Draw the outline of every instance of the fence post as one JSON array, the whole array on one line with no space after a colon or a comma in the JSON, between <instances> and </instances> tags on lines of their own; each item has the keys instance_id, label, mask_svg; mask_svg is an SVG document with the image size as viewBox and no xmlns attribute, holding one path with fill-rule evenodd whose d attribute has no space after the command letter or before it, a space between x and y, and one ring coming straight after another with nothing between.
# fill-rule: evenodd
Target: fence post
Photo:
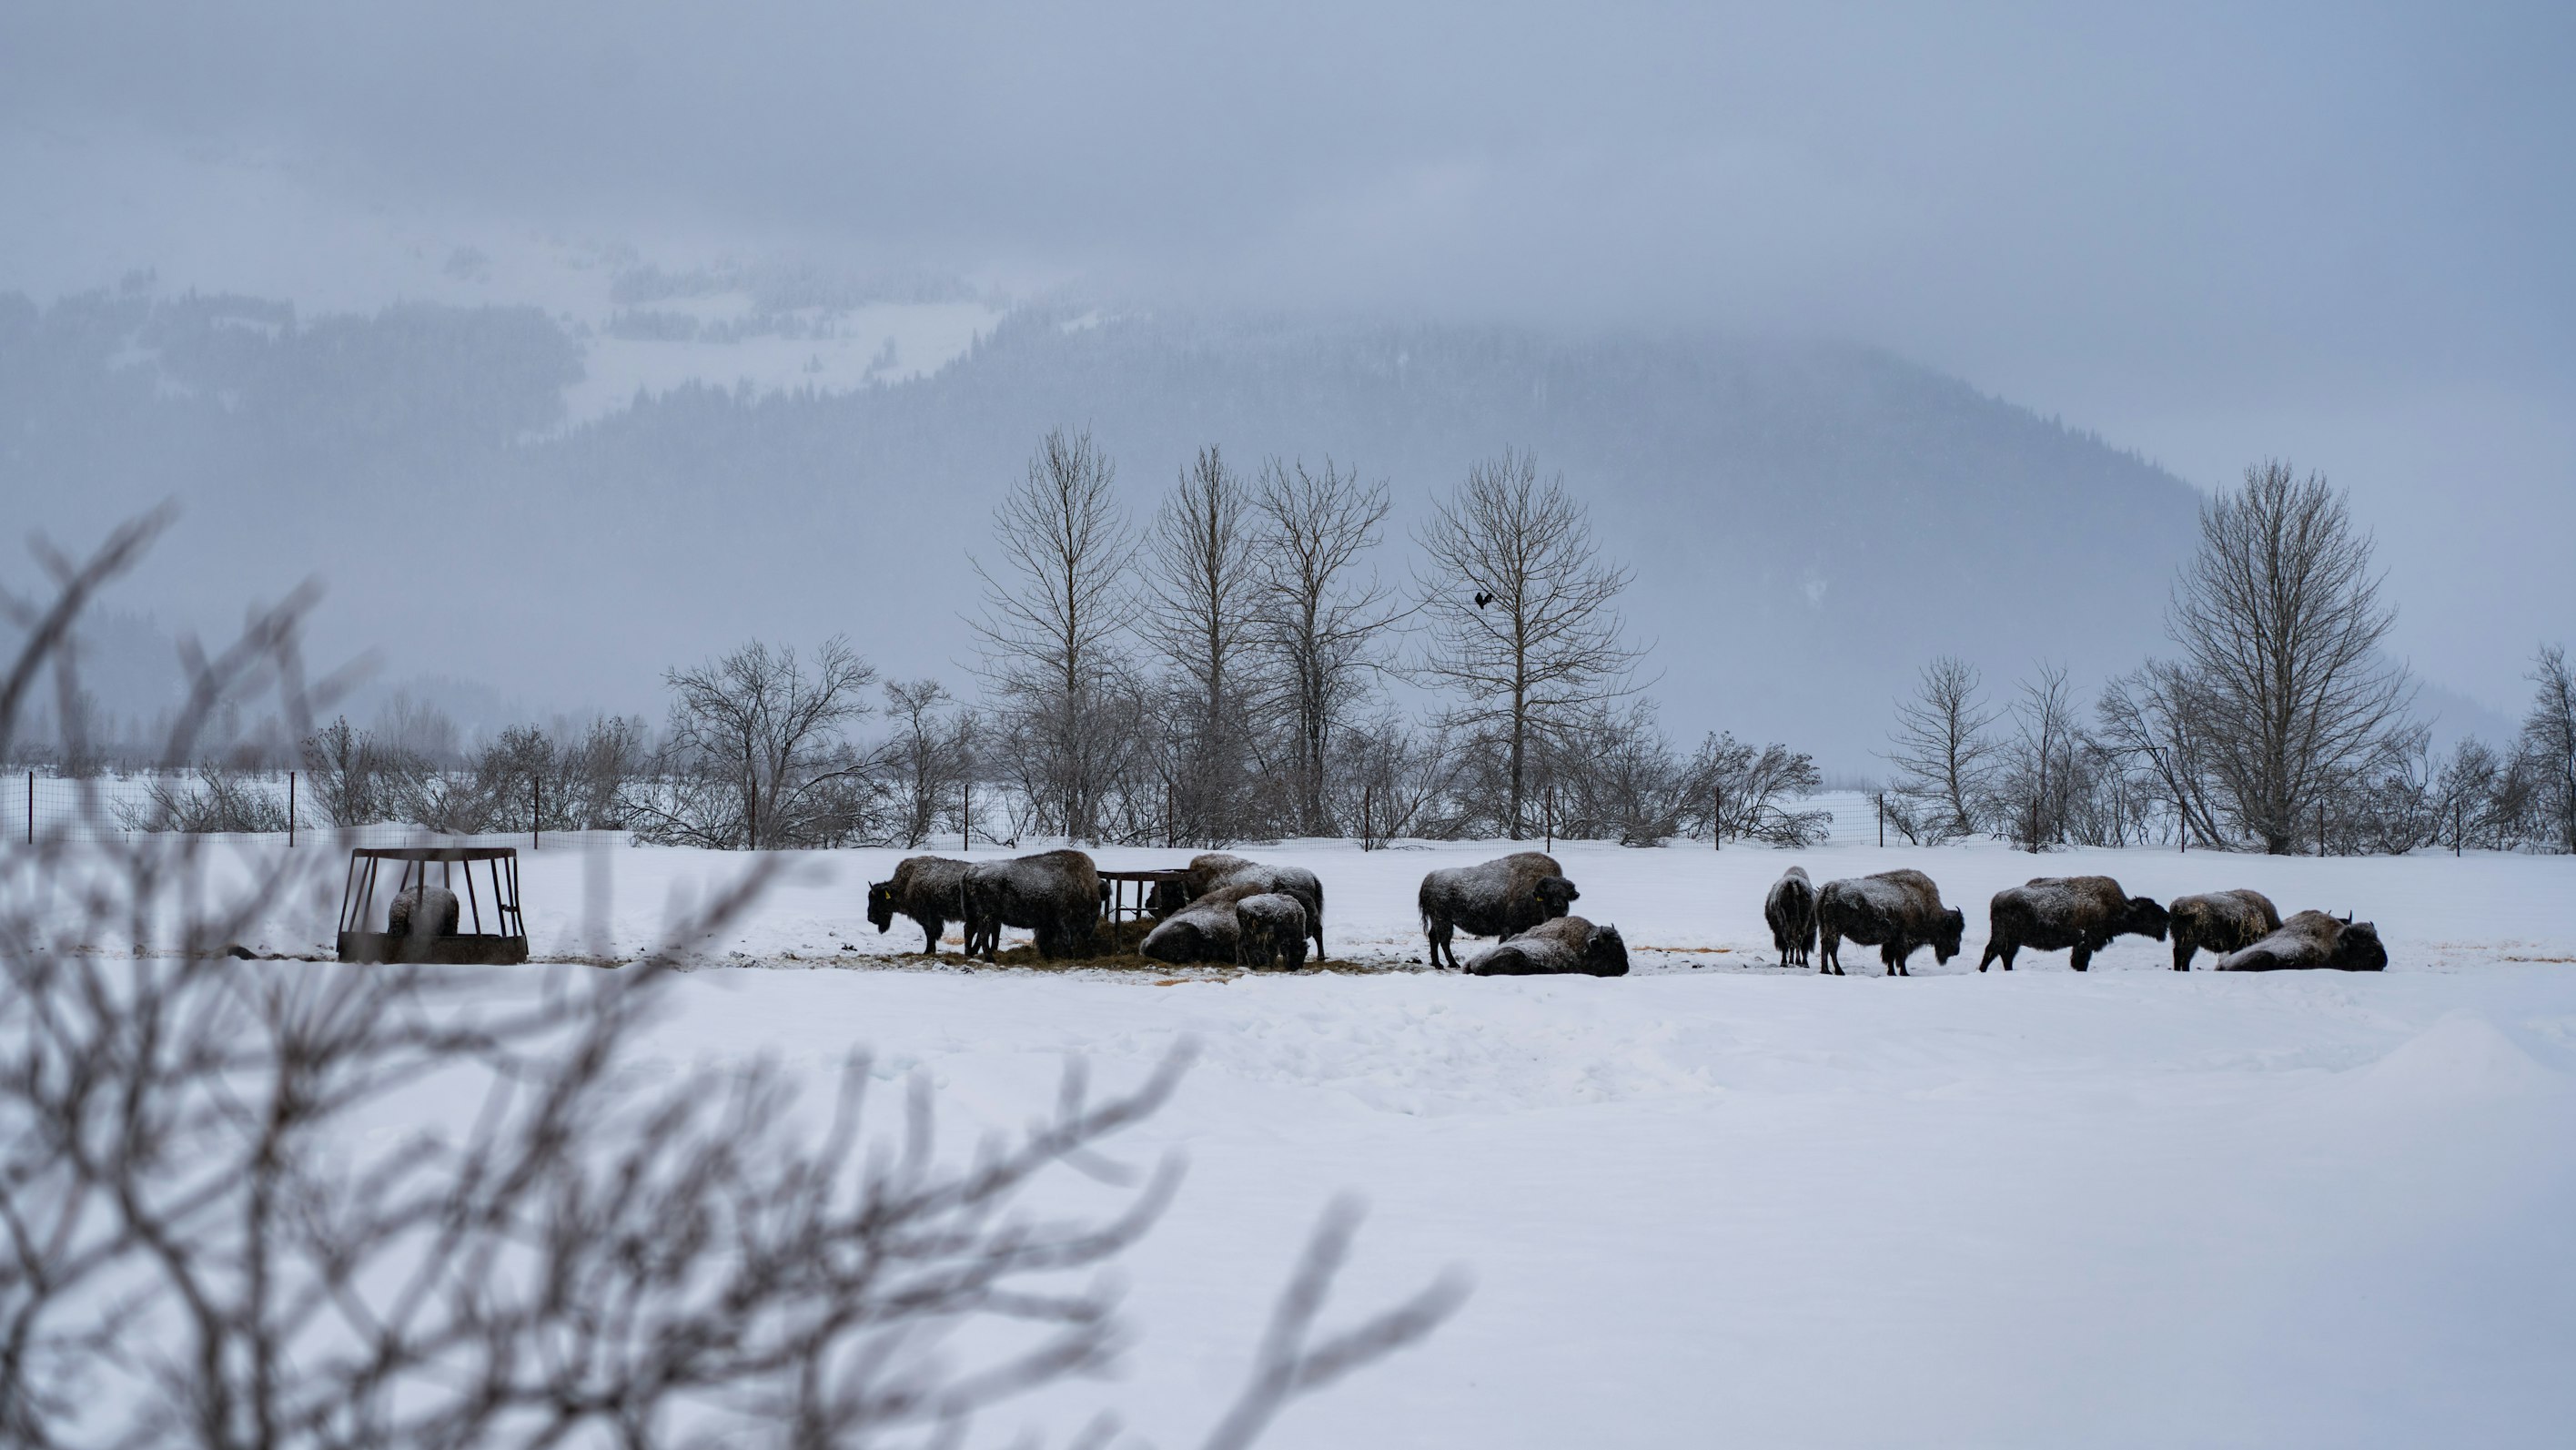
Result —
<instances>
[{"instance_id":1,"label":"fence post","mask_svg":"<svg viewBox=\"0 0 2576 1450\"><path fill-rule=\"evenodd\" d=\"M2325 807L2321 798L2317 805L2317 855L2322 859L2326 854L2325 821Z\"/></svg>"},{"instance_id":2,"label":"fence post","mask_svg":"<svg viewBox=\"0 0 2576 1450\"><path fill-rule=\"evenodd\" d=\"M1712 787L1712 833L1713 851L1722 851L1723 827L1723 786L1720 784Z\"/></svg>"},{"instance_id":3,"label":"fence post","mask_svg":"<svg viewBox=\"0 0 2576 1450\"><path fill-rule=\"evenodd\" d=\"M1361 844L1363 851L1371 849L1372 814L1371 809L1373 797L1373 782L1364 782L1360 827Z\"/></svg>"},{"instance_id":4,"label":"fence post","mask_svg":"<svg viewBox=\"0 0 2576 1450\"><path fill-rule=\"evenodd\" d=\"M289 794L289 818L288 845L292 849L296 843L296 824L297 806L296 771L290 770L288 774Z\"/></svg>"},{"instance_id":5,"label":"fence post","mask_svg":"<svg viewBox=\"0 0 2576 1450\"><path fill-rule=\"evenodd\" d=\"M971 777L961 776L961 854L971 853Z\"/></svg>"},{"instance_id":6,"label":"fence post","mask_svg":"<svg viewBox=\"0 0 2576 1450\"><path fill-rule=\"evenodd\" d=\"M32 847L34 830L34 790L35 772L31 769L26 774L26 843Z\"/></svg>"},{"instance_id":7,"label":"fence post","mask_svg":"<svg viewBox=\"0 0 2576 1450\"><path fill-rule=\"evenodd\" d=\"M532 853L540 849L542 784L541 779L532 779L532 788L531 847Z\"/></svg>"},{"instance_id":8,"label":"fence post","mask_svg":"<svg viewBox=\"0 0 2576 1450\"><path fill-rule=\"evenodd\" d=\"M1544 800L1544 806L1546 818L1545 825L1547 837L1547 850L1553 852L1553 786L1551 782L1546 789Z\"/></svg>"}]
</instances>

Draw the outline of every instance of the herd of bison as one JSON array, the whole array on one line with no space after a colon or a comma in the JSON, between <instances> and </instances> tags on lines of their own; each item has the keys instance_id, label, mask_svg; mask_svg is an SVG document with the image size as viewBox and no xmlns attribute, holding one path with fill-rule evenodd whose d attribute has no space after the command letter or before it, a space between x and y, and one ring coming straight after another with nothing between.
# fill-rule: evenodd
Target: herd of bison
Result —
<instances>
[{"instance_id":1,"label":"herd of bison","mask_svg":"<svg viewBox=\"0 0 2576 1450\"><path fill-rule=\"evenodd\" d=\"M2069 951L2076 972L2118 935L2171 939L2175 971L2188 970L2197 951L2210 951L2220 972L2313 968L2380 971L2388 959L2373 925L2310 910L2283 919L2268 897L2242 889L2183 896L2166 905L2125 894L2112 877L2039 878L1995 894L1990 903L1990 933L1977 970L1998 962L2009 972L2021 950ZM1617 977L1628 971L1627 949L1617 929L1570 914L1579 892L1552 855L1524 851L1473 866L1432 870L1423 879L1418 900L1431 963L1482 975L1584 974ZM891 879L869 886L868 918L881 934L901 915L922 926L930 953L951 921L963 923L967 955L996 959L1002 927L1030 930L1042 958L1075 959L1099 955L1097 933L1109 891L1086 852L1060 850L981 864L928 856L902 860ZM1153 924L1135 950L1154 961L1296 968L1323 952L1324 888L1314 872L1207 852L1151 893ZM1765 913L1781 963L1841 975L1842 942L1878 947L1887 975L1906 975L1908 957L1926 945L1943 964L1960 952L1965 920L1927 875L1908 868L1815 885L1794 865L1767 893ZM1462 964L1452 943L1459 933L1498 941Z\"/></svg>"}]
</instances>

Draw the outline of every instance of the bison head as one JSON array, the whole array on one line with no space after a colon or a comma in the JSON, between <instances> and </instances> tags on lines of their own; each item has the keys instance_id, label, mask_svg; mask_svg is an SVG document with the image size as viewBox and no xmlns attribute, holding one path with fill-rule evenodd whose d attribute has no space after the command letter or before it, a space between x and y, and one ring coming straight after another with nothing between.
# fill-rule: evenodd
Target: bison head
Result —
<instances>
[{"instance_id":1,"label":"bison head","mask_svg":"<svg viewBox=\"0 0 2576 1450\"><path fill-rule=\"evenodd\" d=\"M2339 932L2329 960L2332 967L2349 971L2384 971L2388 961L2387 953L2376 931L2374 922L2347 923Z\"/></svg>"},{"instance_id":2,"label":"bison head","mask_svg":"<svg viewBox=\"0 0 2576 1450\"><path fill-rule=\"evenodd\" d=\"M1552 920L1569 915L1572 902L1579 898L1579 892L1570 879L1560 876L1550 876L1539 879L1532 889L1532 895L1538 906L1541 920Z\"/></svg>"},{"instance_id":3,"label":"bison head","mask_svg":"<svg viewBox=\"0 0 2576 1450\"><path fill-rule=\"evenodd\" d=\"M1624 976L1628 973L1629 965L1623 937L1614 925L1595 926L1585 945L1581 969L1589 974L1600 977Z\"/></svg>"},{"instance_id":4,"label":"bison head","mask_svg":"<svg viewBox=\"0 0 2576 1450\"><path fill-rule=\"evenodd\" d=\"M869 886L867 898L867 920L882 934L890 929L895 912L895 903L893 882L874 882Z\"/></svg>"},{"instance_id":5,"label":"bison head","mask_svg":"<svg viewBox=\"0 0 2576 1450\"><path fill-rule=\"evenodd\" d=\"M2120 926L2121 932L2145 936L2161 942L2167 938L2170 917L2166 909L2150 897L2132 897L2127 901Z\"/></svg>"},{"instance_id":6,"label":"bison head","mask_svg":"<svg viewBox=\"0 0 2576 1450\"><path fill-rule=\"evenodd\" d=\"M1935 954L1936 962L1944 964L1960 952L1965 922L1963 912L1957 908L1949 908L1939 916L1931 943Z\"/></svg>"}]
</instances>

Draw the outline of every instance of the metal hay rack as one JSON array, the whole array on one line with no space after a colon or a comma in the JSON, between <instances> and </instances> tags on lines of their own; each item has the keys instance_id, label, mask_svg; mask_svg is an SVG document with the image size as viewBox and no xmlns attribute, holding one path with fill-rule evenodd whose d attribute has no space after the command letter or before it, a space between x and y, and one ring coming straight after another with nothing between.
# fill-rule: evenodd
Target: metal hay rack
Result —
<instances>
[{"instance_id":1,"label":"metal hay rack","mask_svg":"<svg viewBox=\"0 0 2576 1450\"><path fill-rule=\"evenodd\" d=\"M446 964L519 964L529 960L528 937L521 906L518 853L514 847L470 846L357 847L352 851L338 923L337 956L343 962L420 962ZM388 929L387 915L395 899L429 885L431 865L440 867L437 885L459 896L459 929L447 934L419 928L398 937ZM383 911L377 907L380 867L390 861L401 867ZM485 884L478 889L478 865Z\"/></svg>"}]
</instances>

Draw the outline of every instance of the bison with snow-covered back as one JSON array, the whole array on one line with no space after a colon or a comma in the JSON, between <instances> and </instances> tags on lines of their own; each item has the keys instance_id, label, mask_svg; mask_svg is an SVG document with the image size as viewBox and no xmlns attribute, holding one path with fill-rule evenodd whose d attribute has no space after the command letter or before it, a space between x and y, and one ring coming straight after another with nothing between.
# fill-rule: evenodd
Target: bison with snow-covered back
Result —
<instances>
[{"instance_id":1,"label":"bison with snow-covered back","mask_svg":"<svg viewBox=\"0 0 2576 1450\"><path fill-rule=\"evenodd\" d=\"M2036 879L1994 894L1990 903L1990 935L1977 967L1980 972L1999 959L2004 971L2013 970L2019 950L2070 950L2070 967L2077 972L2087 971L2092 956L2120 934L2137 934L2163 941L2168 931L2168 913L2151 898L2126 896L2115 879L2103 875Z\"/></svg>"},{"instance_id":2,"label":"bison with snow-covered back","mask_svg":"<svg viewBox=\"0 0 2576 1450\"><path fill-rule=\"evenodd\" d=\"M1818 964L1820 972L1842 975L1838 949L1843 938L1864 945L1878 945L1888 975L1910 975L1905 962L1915 948L1931 945L1937 962L1945 963L1959 952L1964 929L1963 912L1943 906L1937 885L1920 871L1900 869L1865 877L1830 881L1818 895L1817 918L1821 952Z\"/></svg>"},{"instance_id":3,"label":"bison with snow-covered back","mask_svg":"<svg viewBox=\"0 0 2576 1450\"><path fill-rule=\"evenodd\" d=\"M387 934L397 938L415 935L428 936L454 936L460 933L461 904L456 894L446 887L430 885L424 881L416 883L395 896L388 909Z\"/></svg>"},{"instance_id":4,"label":"bison with snow-covered back","mask_svg":"<svg viewBox=\"0 0 2576 1450\"><path fill-rule=\"evenodd\" d=\"M1040 956L1052 959L1083 955L1092 950L1101 900L1101 884L1094 861L1084 852L1067 849L969 866L964 887L968 954L996 958L1001 928L1014 927L1033 930Z\"/></svg>"},{"instance_id":5,"label":"bison with snow-covered back","mask_svg":"<svg viewBox=\"0 0 2576 1450\"><path fill-rule=\"evenodd\" d=\"M1306 868L1268 865L1223 852L1210 852L1194 857L1177 886L1180 904L1193 903L1217 888L1252 884L1263 891L1284 893L1296 898L1304 909L1308 935L1312 938L1315 955L1320 959L1324 954L1323 935L1324 896L1320 878ZM1169 897L1158 893L1157 908L1168 909Z\"/></svg>"},{"instance_id":6,"label":"bison with snow-covered back","mask_svg":"<svg viewBox=\"0 0 2576 1450\"><path fill-rule=\"evenodd\" d=\"M1469 974L1483 976L1561 974L1585 974L1600 977L1625 976L1630 968L1624 942L1616 926L1597 926L1583 918L1571 915L1544 921L1505 940L1474 958L1465 969Z\"/></svg>"},{"instance_id":7,"label":"bison with snow-covered back","mask_svg":"<svg viewBox=\"0 0 2576 1450\"><path fill-rule=\"evenodd\" d=\"M2299 912L2250 946L2222 957L2213 968L2219 971L2260 971L2294 969L2332 969L2350 971L2381 971L2387 966L2388 956L2372 922L2354 922L2313 910Z\"/></svg>"},{"instance_id":8,"label":"bison with snow-covered back","mask_svg":"<svg viewBox=\"0 0 2576 1450\"><path fill-rule=\"evenodd\" d=\"M1269 894L1260 883L1244 882L1216 886L1154 926L1137 949L1148 958L1174 963L1231 963L1237 961L1242 946L1242 925L1237 906L1246 900Z\"/></svg>"},{"instance_id":9,"label":"bison with snow-covered back","mask_svg":"<svg viewBox=\"0 0 2576 1450\"><path fill-rule=\"evenodd\" d=\"M1445 952L1448 967L1459 967L1452 943L1453 933L1502 938L1518 934L1545 921L1566 916L1579 893L1553 857L1539 852L1522 852L1467 867L1437 869L1426 874L1419 890L1418 907L1430 948L1430 965L1440 967Z\"/></svg>"},{"instance_id":10,"label":"bison with snow-covered back","mask_svg":"<svg viewBox=\"0 0 2576 1450\"><path fill-rule=\"evenodd\" d=\"M2170 905L2169 912L2174 971L2188 971L2196 951L2204 949L2219 957L2247 948L2283 925L2276 908L2269 898L2248 888L2177 897Z\"/></svg>"},{"instance_id":11,"label":"bison with snow-covered back","mask_svg":"<svg viewBox=\"0 0 2576 1450\"><path fill-rule=\"evenodd\" d=\"M1300 970L1306 962L1308 921L1305 906L1292 894L1275 891L1248 896L1235 903L1239 934L1237 964L1257 970L1279 964L1290 970Z\"/></svg>"},{"instance_id":12,"label":"bison with snow-covered back","mask_svg":"<svg viewBox=\"0 0 2576 1450\"><path fill-rule=\"evenodd\" d=\"M1809 876L1801 867L1793 866L1771 887L1765 902L1765 919L1771 930L1779 962L1785 966L1804 966L1810 963L1817 930L1815 889Z\"/></svg>"},{"instance_id":13,"label":"bison with snow-covered back","mask_svg":"<svg viewBox=\"0 0 2576 1450\"><path fill-rule=\"evenodd\" d=\"M899 862L889 880L869 884L867 900L867 919L882 934L889 931L896 916L910 919L925 931L924 953L936 954L941 934L950 920L966 921L965 886L970 867L966 861L919 855Z\"/></svg>"}]
</instances>

